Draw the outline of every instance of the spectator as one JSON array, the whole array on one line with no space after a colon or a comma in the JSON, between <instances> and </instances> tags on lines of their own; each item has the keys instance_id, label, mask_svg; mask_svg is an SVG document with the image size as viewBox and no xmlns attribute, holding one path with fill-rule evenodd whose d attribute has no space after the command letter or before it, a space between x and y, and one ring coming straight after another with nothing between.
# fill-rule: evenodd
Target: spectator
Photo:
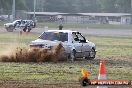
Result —
<instances>
[{"instance_id":1,"label":"spectator","mask_svg":"<svg viewBox=\"0 0 132 88\"><path fill-rule=\"evenodd\" d=\"M61 23L59 26L59 30L62 30L63 26Z\"/></svg>"}]
</instances>

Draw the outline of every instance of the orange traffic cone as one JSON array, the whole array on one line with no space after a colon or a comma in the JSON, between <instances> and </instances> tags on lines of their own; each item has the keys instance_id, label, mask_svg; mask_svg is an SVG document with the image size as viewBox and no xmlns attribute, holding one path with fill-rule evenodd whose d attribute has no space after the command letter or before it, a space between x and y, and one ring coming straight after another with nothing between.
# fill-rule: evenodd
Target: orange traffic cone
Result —
<instances>
[{"instance_id":1,"label":"orange traffic cone","mask_svg":"<svg viewBox=\"0 0 132 88\"><path fill-rule=\"evenodd\" d=\"M100 61L100 66L99 71L98 80L106 80L105 68L104 61L102 58Z\"/></svg>"},{"instance_id":2,"label":"orange traffic cone","mask_svg":"<svg viewBox=\"0 0 132 88\"><path fill-rule=\"evenodd\" d=\"M27 37L29 34L29 32L27 30L26 33Z\"/></svg>"},{"instance_id":3,"label":"orange traffic cone","mask_svg":"<svg viewBox=\"0 0 132 88\"><path fill-rule=\"evenodd\" d=\"M105 69L104 60L102 58L100 61L100 66L99 71L98 80L106 80L107 78L106 79ZM97 86L97 88L107 88L107 86Z\"/></svg>"},{"instance_id":4,"label":"orange traffic cone","mask_svg":"<svg viewBox=\"0 0 132 88\"><path fill-rule=\"evenodd\" d=\"M20 36L22 36L22 31L19 32Z\"/></svg>"}]
</instances>

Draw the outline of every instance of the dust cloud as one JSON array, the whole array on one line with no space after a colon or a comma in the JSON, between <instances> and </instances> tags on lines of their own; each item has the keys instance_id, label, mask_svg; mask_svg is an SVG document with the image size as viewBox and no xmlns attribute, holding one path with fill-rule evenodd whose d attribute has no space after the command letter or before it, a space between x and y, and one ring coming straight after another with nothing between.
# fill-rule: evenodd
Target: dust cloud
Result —
<instances>
[{"instance_id":1,"label":"dust cloud","mask_svg":"<svg viewBox=\"0 0 132 88\"><path fill-rule=\"evenodd\" d=\"M9 51L2 55L0 55L0 61L3 62L43 62L50 61L55 62L63 60L67 60L66 59L64 56L64 49L62 45L63 44L59 44L54 46L50 49L44 48L37 48L21 47L17 47L12 50Z\"/></svg>"}]
</instances>

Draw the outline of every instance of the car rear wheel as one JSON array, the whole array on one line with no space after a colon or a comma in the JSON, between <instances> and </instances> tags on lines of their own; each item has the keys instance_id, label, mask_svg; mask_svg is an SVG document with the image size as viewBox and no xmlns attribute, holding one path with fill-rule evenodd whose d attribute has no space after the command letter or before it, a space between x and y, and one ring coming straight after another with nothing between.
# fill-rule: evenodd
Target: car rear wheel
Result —
<instances>
[{"instance_id":1,"label":"car rear wheel","mask_svg":"<svg viewBox=\"0 0 132 88\"><path fill-rule=\"evenodd\" d=\"M75 58L76 50L72 50L70 57L70 59L73 63L75 61L76 57Z\"/></svg>"}]
</instances>

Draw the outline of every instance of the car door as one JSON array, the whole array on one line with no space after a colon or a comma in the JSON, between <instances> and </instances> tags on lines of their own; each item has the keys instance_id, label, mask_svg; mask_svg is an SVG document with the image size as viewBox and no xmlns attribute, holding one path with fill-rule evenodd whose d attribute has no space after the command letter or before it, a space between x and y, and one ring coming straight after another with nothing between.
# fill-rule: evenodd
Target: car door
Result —
<instances>
[{"instance_id":1,"label":"car door","mask_svg":"<svg viewBox=\"0 0 132 88\"><path fill-rule=\"evenodd\" d=\"M80 56L85 57L89 55L90 47L88 43L87 43L85 38L81 33L77 33L77 35L81 44L82 44L81 49L82 54L81 52L82 55Z\"/></svg>"},{"instance_id":2,"label":"car door","mask_svg":"<svg viewBox=\"0 0 132 88\"><path fill-rule=\"evenodd\" d=\"M76 57L82 57L82 44L79 40L76 32L73 32L72 34L74 41L73 42L76 52Z\"/></svg>"}]
</instances>

